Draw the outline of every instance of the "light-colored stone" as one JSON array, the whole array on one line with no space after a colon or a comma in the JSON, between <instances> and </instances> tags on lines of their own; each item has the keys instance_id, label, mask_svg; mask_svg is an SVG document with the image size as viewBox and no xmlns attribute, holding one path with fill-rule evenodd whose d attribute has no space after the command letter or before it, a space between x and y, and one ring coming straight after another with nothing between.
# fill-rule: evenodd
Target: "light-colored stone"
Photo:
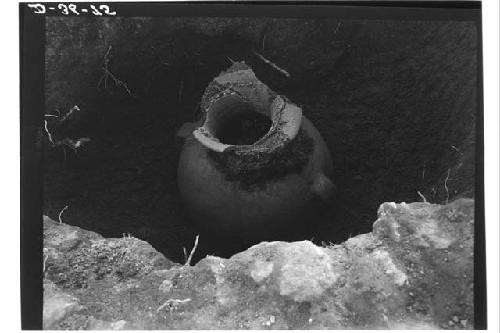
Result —
<instances>
[{"instance_id":1,"label":"light-colored stone","mask_svg":"<svg viewBox=\"0 0 500 333\"><path fill-rule=\"evenodd\" d=\"M325 249L321 249L309 241L303 241L284 245L281 249L280 252L283 257L283 261L278 282L279 286L280 295L290 297L297 302L310 301L322 295L324 291L335 283L338 276L334 271L331 258L327 254Z\"/></svg>"},{"instance_id":2,"label":"light-colored stone","mask_svg":"<svg viewBox=\"0 0 500 333\"><path fill-rule=\"evenodd\" d=\"M379 261L384 268L385 269L385 273L393 277L395 282L398 286L402 286L407 280L407 277L405 273L397 268L387 251L379 250L375 250L372 255L375 260Z\"/></svg>"},{"instance_id":3,"label":"light-colored stone","mask_svg":"<svg viewBox=\"0 0 500 333\"><path fill-rule=\"evenodd\" d=\"M473 265L474 205L472 200L461 199L444 206L422 203L382 204L372 233L356 236L339 245L322 247L307 241L289 243L277 241L260 243L228 259L208 256L193 266L171 265L146 243L133 238L108 240L67 225L46 221L44 225L47 261L44 300L44 327L56 329L200 329L417 329L436 329L440 327L473 327ZM180 305L169 310L155 311L165 302ZM422 316L421 309L427 309L428 315ZM73 239L68 242L59 239Z\"/></svg>"},{"instance_id":4,"label":"light-colored stone","mask_svg":"<svg viewBox=\"0 0 500 333\"><path fill-rule=\"evenodd\" d=\"M128 322L124 320L121 320L111 323L111 328L114 330L123 330L125 326L127 323Z\"/></svg>"},{"instance_id":5,"label":"light-colored stone","mask_svg":"<svg viewBox=\"0 0 500 333\"><path fill-rule=\"evenodd\" d=\"M259 283L271 274L273 270L274 265L272 262L268 262L260 260L257 260L254 265L253 268L250 273L251 277L253 278L255 282Z\"/></svg>"},{"instance_id":6,"label":"light-colored stone","mask_svg":"<svg viewBox=\"0 0 500 333\"><path fill-rule=\"evenodd\" d=\"M169 292L172 289L173 285L171 280L167 279L163 281L162 282L160 286L159 285L159 290L165 293Z\"/></svg>"},{"instance_id":7,"label":"light-colored stone","mask_svg":"<svg viewBox=\"0 0 500 333\"><path fill-rule=\"evenodd\" d=\"M44 329L51 329L56 324L63 319L72 311L78 308L78 300L74 297L68 294L63 292L53 284L49 282L44 284L43 314L43 325Z\"/></svg>"}]
</instances>

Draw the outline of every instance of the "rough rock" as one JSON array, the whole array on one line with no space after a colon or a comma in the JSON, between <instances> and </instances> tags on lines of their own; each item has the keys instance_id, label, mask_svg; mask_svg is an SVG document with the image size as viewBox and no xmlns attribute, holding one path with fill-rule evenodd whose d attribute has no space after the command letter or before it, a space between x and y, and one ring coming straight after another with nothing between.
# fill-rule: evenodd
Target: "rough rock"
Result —
<instances>
[{"instance_id":1,"label":"rough rock","mask_svg":"<svg viewBox=\"0 0 500 333\"><path fill-rule=\"evenodd\" d=\"M385 203L380 206L372 233L355 236L341 244L319 247L308 241L290 243L277 241L260 243L228 259L208 256L193 266L183 266L170 262L146 243L135 238L105 239L94 233L46 219L44 223L45 272L44 291L44 328L59 329L366 329L402 329L473 328L473 248L474 200L460 199L444 206L427 203Z\"/></svg>"}]
</instances>

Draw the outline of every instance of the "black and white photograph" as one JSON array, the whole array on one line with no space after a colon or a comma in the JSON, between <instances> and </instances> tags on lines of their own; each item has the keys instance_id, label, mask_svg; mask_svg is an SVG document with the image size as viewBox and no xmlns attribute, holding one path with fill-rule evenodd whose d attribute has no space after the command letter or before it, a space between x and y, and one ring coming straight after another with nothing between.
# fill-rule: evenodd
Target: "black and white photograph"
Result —
<instances>
[{"instance_id":1,"label":"black and white photograph","mask_svg":"<svg viewBox=\"0 0 500 333\"><path fill-rule=\"evenodd\" d=\"M21 292L23 329L68 330L326 330L486 329L483 95L481 1L420 2L399 4L254 2L102 3L20 3L21 37Z\"/></svg>"}]
</instances>

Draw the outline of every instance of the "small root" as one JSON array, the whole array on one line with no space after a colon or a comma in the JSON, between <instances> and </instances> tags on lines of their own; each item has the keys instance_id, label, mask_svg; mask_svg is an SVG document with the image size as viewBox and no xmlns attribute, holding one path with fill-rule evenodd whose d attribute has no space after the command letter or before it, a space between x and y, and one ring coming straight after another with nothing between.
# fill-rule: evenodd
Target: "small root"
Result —
<instances>
[{"instance_id":1,"label":"small root","mask_svg":"<svg viewBox=\"0 0 500 333\"><path fill-rule=\"evenodd\" d=\"M463 155L463 154L456 146L452 145L450 147L461 155Z\"/></svg>"},{"instance_id":2,"label":"small root","mask_svg":"<svg viewBox=\"0 0 500 333\"><path fill-rule=\"evenodd\" d=\"M71 148L74 152L76 154L79 148L83 146L87 143L91 141L90 138L80 138L76 140L75 140L67 138L53 143L53 147L61 146L64 150L64 146ZM66 152L65 155L66 157Z\"/></svg>"},{"instance_id":3,"label":"small root","mask_svg":"<svg viewBox=\"0 0 500 333\"><path fill-rule=\"evenodd\" d=\"M113 80L116 86L120 86L127 92L129 96L133 96L131 91L126 83L116 77L108 68L110 59L109 60L109 55L113 46L110 45L104 57L104 65L102 68L104 72L104 73L99 80L97 86L99 88L103 82L104 84L104 88L107 89L107 83L109 76Z\"/></svg>"},{"instance_id":4,"label":"small root","mask_svg":"<svg viewBox=\"0 0 500 333\"><path fill-rule=\"evenodd\" d=\"M447 184L447 183L449 179L450 173L450 169L448 169L447 176L444 182L444 186L446 191L447 196L446 200L446 204L448 204L449 200L449 190Z\"/></svg>"},{"instance_id":5,"label":"small root","mask_svg":"<svg viewBox=\"0 0 500 333\"><path fill-rule=\"evenodd\" d=\"M62 220L62 215L64 211L68 208L68 205L66 205L60 212L58 216L59 223L61 224L63 223Z\"/></svg>"},{"instance_id":6,"label":"small root","mask_svg":"<svg viewBox=\"0 0 500 333\"><path fill-rule=\"evenodd\" d=\"M424 203L427 203L427 201L423 194L419 191L417 191L417 192L421 198L422 198Z\"/></svg>"},{"instance_id":7,"label":"small root","mask_svg":"<svg viewBox=\"0 0 500 333\"><path fill-rule=\"evenodd\" d=\"M63 117L59 122L59 123L63 123L66 120L74 113L72 112L79 111L80 111L80 108L76 105L74 105Z\"/></svg>"},{"instance_id":8,"label":"small root","mask_svg":"<svg viewBox=\"0 0 500 333\"><path fill-rule=\"evenodd\" d=\"M199 239L199 235L197 235L195 239L195 242L190 254L184 266L190 266L192 258L197 248Z\"/></svg>"},{"instance_id":9,"label":"small root","mask_svg":"<svg viewBox=\"0 0 500 333\"><path fill-rule=\"evenodd\" d=\"M48 125L47 120L44 120L44 125L45 131L47 134L48 138L52 145L53 143L54 145L54 141L50 132L48 129Z\"/></svg>"},{"instance_id":10,"label":"small root","mask_svg":"<svg viewBox=\"0 0 500 333\"><path fill-rule=\"evenodd\" d=\"M341 26L342 22L339 22L337 26L334 31L334 35L336 35L338 32Z\"/></svg>"},{"instance_id":11,"label":"small root","mask_svg":"<svg viewBox=\"0 0 500 333\"><path fill-rule=\"evenodd\" d=\"M45 248L43 249L44 257L42 271L44 279L46 275L46 263L49 257L48 252L47 254L48 250L49 249Z\"/></svg>"},{"instance_id":12,"label":"small root","mask_svg":"<svg viewBox=\"0 0 500 333\"><path fill-rule=\"evenodd\" d=\"M290 77L290 75L288 72L277 65L264 57L264 56L259 53L255 51L253 51L254 54L267 64L269 65L287 77Z\"/></svg>"},{"instance_id":13,"label":"small root","mask_svg":"<svg viewBox=\"0 0 500 333\"><path fill-rule=\"evenodd\" d=\"M178 308L179 305L183 303L185 303L191 301L191 299L189 298L187 298L183 300L177 299L169 299L160 306L156 311L157 313L161 311L163 308L167 307L168 311L171 312Z\"/></svg>"},{"instance_id":14,"label":"small root","mask_svg":"<svg viewBox=\"0 0 500 333\"><path fill-rule=\"evenodd\" d=\"M80 138L75 140L73 139L67 138L60 140L55 141L55 138L48 128L48 124L47 120L44 120L44 128L52 147L61 147L63 151L64 155L64 160L66 160L66 151L65 146L70 148L74 151L75 155L79 149L87 143L91 141L90 138ZM59 121L56 125L56 127L68 119L75 111L79 111L81 110L78 105L74 105ZM60 115L48 114L43 115L46 117L53 117L57 118L61 116L58 110L57 111Z\"/></svg>"}]
</instances>

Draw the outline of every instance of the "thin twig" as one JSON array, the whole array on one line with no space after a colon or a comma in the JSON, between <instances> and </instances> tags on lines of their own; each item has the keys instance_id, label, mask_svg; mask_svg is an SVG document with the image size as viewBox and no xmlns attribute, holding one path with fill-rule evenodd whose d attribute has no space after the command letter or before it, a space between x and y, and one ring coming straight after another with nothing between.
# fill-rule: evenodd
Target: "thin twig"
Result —
<instances>
[{"instance_id":1,"label":"thin twig","mask_svg":"<svg viewBox=\"0 0 500 333\"><path fill-rule=\"evenodd\" d=\"M425 173L426 161L424 161L422 171L422 181L423 181L425 177Z\"/></svg>"},{"instance_id":2,"label":"thin twig","mask_svg":"<svg viewBox=\"0 0 500 333\"><path fill-rule=\"evenodd\" d=\"M42 271L44 274L44 276L45 278L46 263L49 256L48 254L48 250L47 248L43 248L43 251L44 257Z\"/></svg>"},{"instance_id":3,"label":"thin twig","mask_svg":"<svg viewBox=\"0 0 500 333\"><path fill-rule=\"evenodd\" d=\"M434 195L434 199L436 195L436 191L437 192L435 187L433 186L431 189L431 190Z\"/></svg>"},{"instance_id":4,"label":"thin twig","mask_svg":"<svg viewBox=\"0 0 500 333\"><path fill-rule=\"evenodd\" d=\"M48 125L47 120L44 120L44 124L45 130L48 136L49 140L53 145L54 143L54 142L51 134L48 129Z\"/></svg>"},{"instance_id":5,"label":"thin twig","mask_svg":"<svg viewBox=\"0 0 500 333\"><path fill-rule=\"evenodd\" d=\"M47 120L44 120L44 127L47 134L49 140L53 147L62 147L64 155L64 160L66 160L66 146L70 148L77 154L77 150L85 144L91 141L90 138L80 138L75 140L68 138L62 140L56 141L50 132L48 128L48 124ZM59 120L58 125L59 125L65 121L76 111L80 111L79 105L75 105ZM59 115L47 114L43 115L46 117L55 117L57 118L61 116L60 112L56 109Z\"/></svg>"},{"instance_id":6,"label":"thin twig","mask_svg":"<svg viewBox=\"0 0 500 333\"><path fill-rule=\"evenodd\" d=\"M185 264L185 266L190 266L191 261L194 254L196 250L198 245L199 235L197 235L195 239L195 242L190 254Z\"/></svg>"},{"instance_id":7,"label":"thin twig","mask_svg":"<svg viewBox=\"0 0 500 333\"><path fill-rule=\"evenodd\" d=\"M422 198L424 203L428 202L427 201L423 194L419 191L417 191L417 192L421 198Z\"/></svg>"},{"instance_id":8,"label":"thin twig","mask_svg":"<svg viewBox=\"0 0 500 333\"><path fill-rule=\"evenodd\" d=\"M447 181L449 180L450 173L450 169L448 169L447 176L445 180L444 185L447 195L446 204L448 204L449 198L449 190L447 185Z\"/></svg>"},{"instance_id":9,"label":"thin twig","mask_svg":"<svg viewBox=\"0 0 500 333\"><path fill-rule=\"evenodd\" d=\"M337 34L342 23L343 22L339 22L335 30L334 31L334 35L336 35Z\"/></svg>"},{"instance_id":10,"label":"thin twig","mask_svg":"<svg viewBox=\"0 0 500 333\"><path fill-rule=\"evenodd\" d=\"M64 122L74 111L80 111L80 108L76 105L74 105L64 116L59 122L60 123Z\"/></svg>"},{"instance_id":11,"label":"thin twig","mask_svg":"<svg viewBox=\"0 0 500 333\"><path fill-rule=\"evenodd\" d=\"M452 150L453 149L461 155L463 155L463 154L456 146L452 145L451 146Z\"/></svg>"},{"instance_id":12,"label":"thin twig","mask_svg":"<svg viewBox=\"0 0 500 333\"><path fill-rule=\"evenodd\" d=\"M232 65L236 63L231 57L227 56L227 58L231 63Z\"/></svg>"},{"instance_id":13,"label":"thin twig","mask_svg":"<svg viewBox=\"0 0 500 333\"><path fill-rule=\"evenodd\" d=\"M66 205L60 212L58 217L60 225L61 224L63 223L62 220L62 215L64 211L68 208L68 205Z\"/></svg>"},{"instance_id":14,"label":"thin twig","mask_svg":"<svg viewBox=\"0 0 500 333\"><path fill-rule=\"evenodd\" d=\"M110 45L107 50L104 56L104 66L107 70L109 61L109 55L112 48L112 45ZM108 77L106 71L105 74L102 76L101 77L98 83L98 88L103 80L104 80L104 87L107 88L107 81Z\"/></svg>"},{"instance_id":15,"label":"thin twig","mask_svg":"<svg viewBox=\"0 0 500 333\"><path fill-rule=\"evenodd\" d=\"M109 70L108 65L110 60L109 57L110 52L112 48L112 46L110 45L104 57L104 65L102 68L104 71L104 73L101 77L99 81L97 86L98 88L100 87L102 82L104 81L104 86L105 90L107 87L107 83L108 77L112 78L115 84L115 85L123 87L130 96L132 96L132 94L128 86L121 80L115 77L115 75Z\"/></svg>"},{"instance_id":16,"label":"thin twig","mask_svg":"<svg viewBox=\"0 0 500 333\"><path fill-rule=\"evenodd\" d=\"M48 258L48 255L44 255L43 266L43 272L45 272L46 268L46 262Z\"/></svg>"},{"instance_id":17,"label":"thin twig","mask_svg":"<svg viewBox=\"0 0 500 333\"><path fill-rule=\"evenodd\" d=\"M264 57L264 56L259 53L255 51L252 52L257 56L263 61L281 73L287 77L290 77L290 74L285 70L281 68L277 65Z\"/></svg>"},{"instance_id":18,"label":"thin twig","mask_svg":"<svg viewBox=\"0 0 500 333\"><path fill-rule=\"evenodd\" d=\"M165 307L169 306L169 311L176 309L179 304L184 303L191 301L191 299L189 298L187 298L183 300L177 299L169 299L165 302L157 309L157 313Z\"/></svg>"},{"instance_id":19,"label":"thin twig","mask_svg":"<svg viewBox=\"0 0 500 333\"><path fill-rule=\"evenodd\" d=\"M103 67L104 70L106 74L107 75L111 76L115 83L115 85L122 86L127 92L131 97L132 95L132 94L128 86L122 80L118 79L114 76L112 72L107 69Z\"/></svg>"},{"instance_id":20,"label":"thin twig","mask_svg":"<svg viewBox=\"0 0 500 333\"><path fill-rule=\"evenodd\" d=\"M108 48L108 49L104 57L105 63L107 65L109 61L109 55L112 49L112 45L111 44Z\"/></svg>"},{"instance_id":21,"label":"thin twig","mask_svg":"<svg viewBox=\"0 0 500 333\"><path fill-rule=\"evenodd\" d=\"M76 155L78 149L87 143L91 141L90 138L80 138L76 140L75 140L67 138L53 143L55 147L60 146L64 149L64 146L71 148L74 152Z\"/></svg>"}]
</instances>

